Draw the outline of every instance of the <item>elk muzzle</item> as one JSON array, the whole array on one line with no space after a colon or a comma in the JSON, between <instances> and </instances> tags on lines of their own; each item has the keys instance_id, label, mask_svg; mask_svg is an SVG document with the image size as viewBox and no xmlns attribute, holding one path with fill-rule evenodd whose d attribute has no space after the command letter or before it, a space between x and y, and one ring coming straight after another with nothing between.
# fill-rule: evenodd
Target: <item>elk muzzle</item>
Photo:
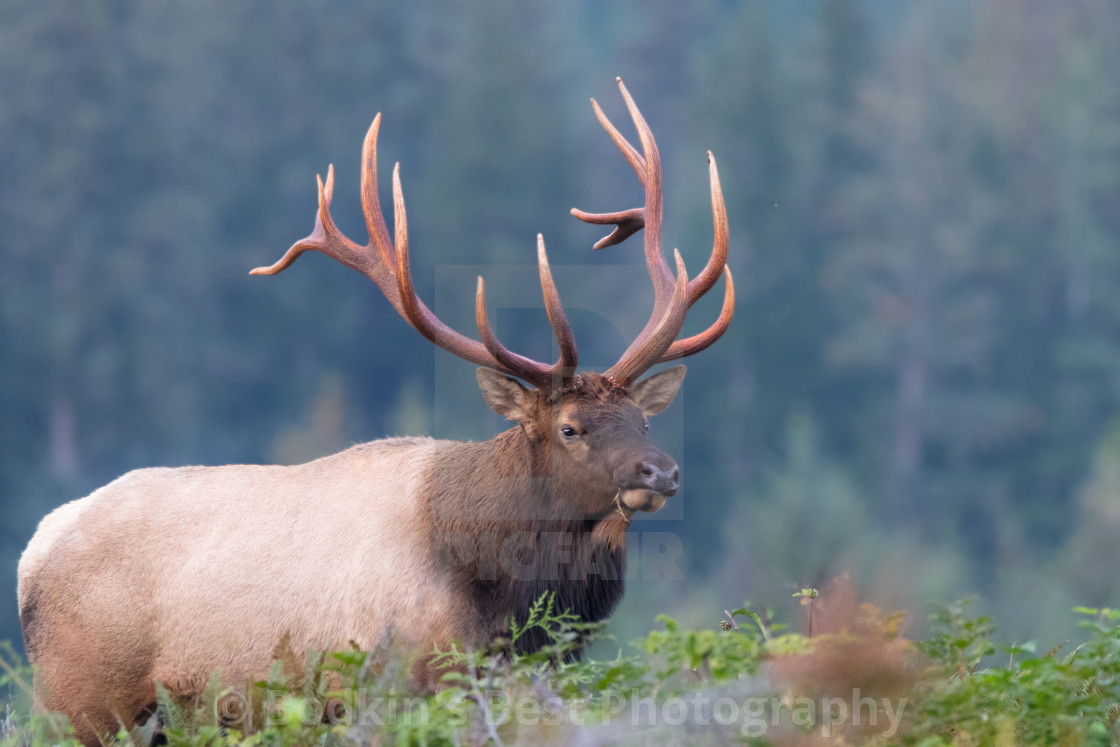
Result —
<instances>
[{"instance_id":1,"label":"elk muzzle","mask_svg":"<svg viewBox=\"0 0 1120 747\"><path fill-rule=\"evenodd\" d=\"M619 501L628 508L637 511L655 512L663 506L667 498L675 494L679 486L679 467L673 458L658 450L651 450L638 459L631 462L623 469L618 482L620 486Z\"/></svg>"}]
</instances>

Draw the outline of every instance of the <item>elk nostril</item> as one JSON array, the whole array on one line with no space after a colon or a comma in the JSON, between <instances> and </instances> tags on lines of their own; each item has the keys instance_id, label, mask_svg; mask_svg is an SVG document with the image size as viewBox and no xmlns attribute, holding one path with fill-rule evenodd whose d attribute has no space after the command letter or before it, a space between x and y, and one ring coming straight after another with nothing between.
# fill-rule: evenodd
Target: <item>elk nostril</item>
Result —
<instances>
[{"instance_id":1,"label":"elk nostril","mask_svg":"<svg viewBox=\"0 0 1120 747\"><path fill-rule=\"evenodd\" d=\"M672 472L671 480L675 484L679 484L679 467Z\"/></svg>"},{"instance_id":2,"label":"elk nostril","mask_svg":"<svg viewBox=\"0 0 1120 747\"><path fill-rule=\"evenodd\" d=\"M639 467L639 474L644 477L652 477L654 474L654 469L647 464L641 464Z\"/></svg>"}]
</instances>

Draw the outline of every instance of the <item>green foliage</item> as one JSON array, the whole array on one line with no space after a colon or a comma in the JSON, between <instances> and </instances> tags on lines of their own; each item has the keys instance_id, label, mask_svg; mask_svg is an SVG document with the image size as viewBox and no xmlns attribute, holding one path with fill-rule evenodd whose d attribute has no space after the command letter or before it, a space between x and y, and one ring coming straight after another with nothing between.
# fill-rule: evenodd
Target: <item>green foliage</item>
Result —
<instances>
[{"instance_id":1,"label":"green foliage","mask_svg":"<svg viewBox=\"0 0 1120 747\"><path fill-rule=\"evenodd\" d=\"M691 671L701 681L721 684L756 672L762 650L762 636L756 630L740 631L733 636L719 630L682 631L676 620L665 615L659 615L656 620L665 625L665 631L651 631L644 642L645 651L659 657L660 665L655 667L653 674L659 680L667 680L674 674L683 670Z\"/></svg>"},{"instance_id":2,"label":"green foliage","mask_svg":"<svg viewBox=\"0 0 1120 747\"><path fill-rule=\"evenodd\" d=\"M0 641L0 691L3 695L3 711L0 715L0 747L21 747L53 744L62 747L80 747L77 741L72 738L73 732L66 717L56 713L42 710L33 710L32 670L24 663L8 641Z\"/></svg>"},{"instance_id":3,"label":"green foliage","mask_svg":"<svg viewBox=\"0 0 1120 747\"><path fill-rule=\"evenodd\" d=\"M989 638L996 630L991 618L984 616L970 618L965 613L974 600L970 598L949 605L933 614L931 620L934 634L921 645L922 650L932 661L947 662L952 671L945 674L953 674L959 679L972 672L982 658L994 653L995 649Z\"/></svg>"},{"instance_id":4,"label":"green foliage","mask_svg":"<svg viewBox=\"0 0 1120 747\"><path fill-rule=\"evenodd\" d=\"M1089 639L1063 655L1066 644L1059 644L1040 656L1035 642L996 647L991 638L996 629L989 617L968 617L966 601L945 607L933 616L931 634L922 645L932 674L927 677L919 703L921 708L911 729L912 743L925 745L974 744L1010 744L1033 745L1062 744L1110 745L1120 743L1120 610L1079 608L1074 611L1087 617L1078 624L1089 632Z\"/></svg>"},{"instance_id":5,"label":"green foliage","mask_svg":"<svg viewBox=\"0 0 1120 747\"><path fill-rule=\"evenodd\" d=\"M368 652L355 648L296 661L282 640L268 678L237 690L225 689L216 671L200 697L184 700L157 686L160 725L167 743L175 746L412 744L494 745L583 742L641 744L651 736L672 744L782 744L798 740L841 740L837 744L972 745L1120 745L1120 610L1077 608L1086 639L1070 651L1063 643L1040 655L1036 644L997 645L992 620L971 614L970 599L936 609L924 640L914 645L897 637L898 614L884 617L866 605L842 630L813 637L791 634L777 636L767 618L746 606L730 612L719 629L688 630L667 615L658 616L660 627L632 644L636 653L604 661L581 660L577 654L587 639L602 635L601 627L579 624L547 595L538 600L523 621L510 620L510 635L484 651L451 647L427 657L442 670L442 687L425 695L409 683L407 664L388 640ZM72 745L64 718L43 711L27 717L30 672L7 646L0 661L1 685L16 686L0 735L1 747L48 744ZM533 654L512 654L520 637L530 630L544 631L551 642ZM151 724L116 735L115 747L147 744L154 732ZM828 590L811 598L828 603ZM739 628L736 617L754 623Z\"/></svg>"}]
</instances>

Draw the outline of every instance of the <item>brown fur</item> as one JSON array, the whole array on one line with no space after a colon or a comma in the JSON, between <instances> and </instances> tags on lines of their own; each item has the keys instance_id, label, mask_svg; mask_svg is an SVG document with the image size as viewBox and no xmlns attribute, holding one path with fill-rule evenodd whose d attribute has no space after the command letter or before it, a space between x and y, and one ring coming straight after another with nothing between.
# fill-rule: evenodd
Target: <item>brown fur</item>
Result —
<instances>
[{"instance_id":1,"label":"brown fur","mask_svg":"<svg viewBox=\"0 0 1120 747\"><path fill-rule=\"evenodd\" d=\"M542 592L555 591L559 605L590 621L606 618L621 597L625 564L625 527L632 510L622 511L617 497L636 480L634 466L658 458L667 469L676 465L644 439L644 419L666 406L684 373L681 367L658 375L661 385L635 385L633 395L593 373L575 376L559 394L541 393L494 374L479 375L489 403L505 415L516 410L519 425L484 443L467 443L418 438L385 439L292 467L244 465L137 470L45 517L20 561L18 597L25 640L44 706L68 714L85 744L148 711L158 682L181 695L198 694L215 668L229 684L250 681L266 674L277 642L286 637L294 652L373 645L392 629L404 645L423 651L455 641L480 647L505 631L510 616L522 616ZM576 426L581 436L569 440L558 429ZM545 642L539 636L523 642L529 650Z\"/></svg>"}]
</instances>

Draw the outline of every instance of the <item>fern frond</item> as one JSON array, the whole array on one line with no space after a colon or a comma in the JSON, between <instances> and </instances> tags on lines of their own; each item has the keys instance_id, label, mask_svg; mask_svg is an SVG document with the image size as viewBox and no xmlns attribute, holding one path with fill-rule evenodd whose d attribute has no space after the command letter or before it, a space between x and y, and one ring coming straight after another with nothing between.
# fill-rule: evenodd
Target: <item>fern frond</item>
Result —
<instances>
[{"instance_id":1,"label":"fern frond","mask_svg":"<svg viewBox=\"0 0 1120 747\"><path fill-rule=\"evenodd\" d=\"M165 729L176 731L182 731L186 720L181 708L170 691L157 681L156 686L157 705Z\"/></svg>"}]
</instances>

